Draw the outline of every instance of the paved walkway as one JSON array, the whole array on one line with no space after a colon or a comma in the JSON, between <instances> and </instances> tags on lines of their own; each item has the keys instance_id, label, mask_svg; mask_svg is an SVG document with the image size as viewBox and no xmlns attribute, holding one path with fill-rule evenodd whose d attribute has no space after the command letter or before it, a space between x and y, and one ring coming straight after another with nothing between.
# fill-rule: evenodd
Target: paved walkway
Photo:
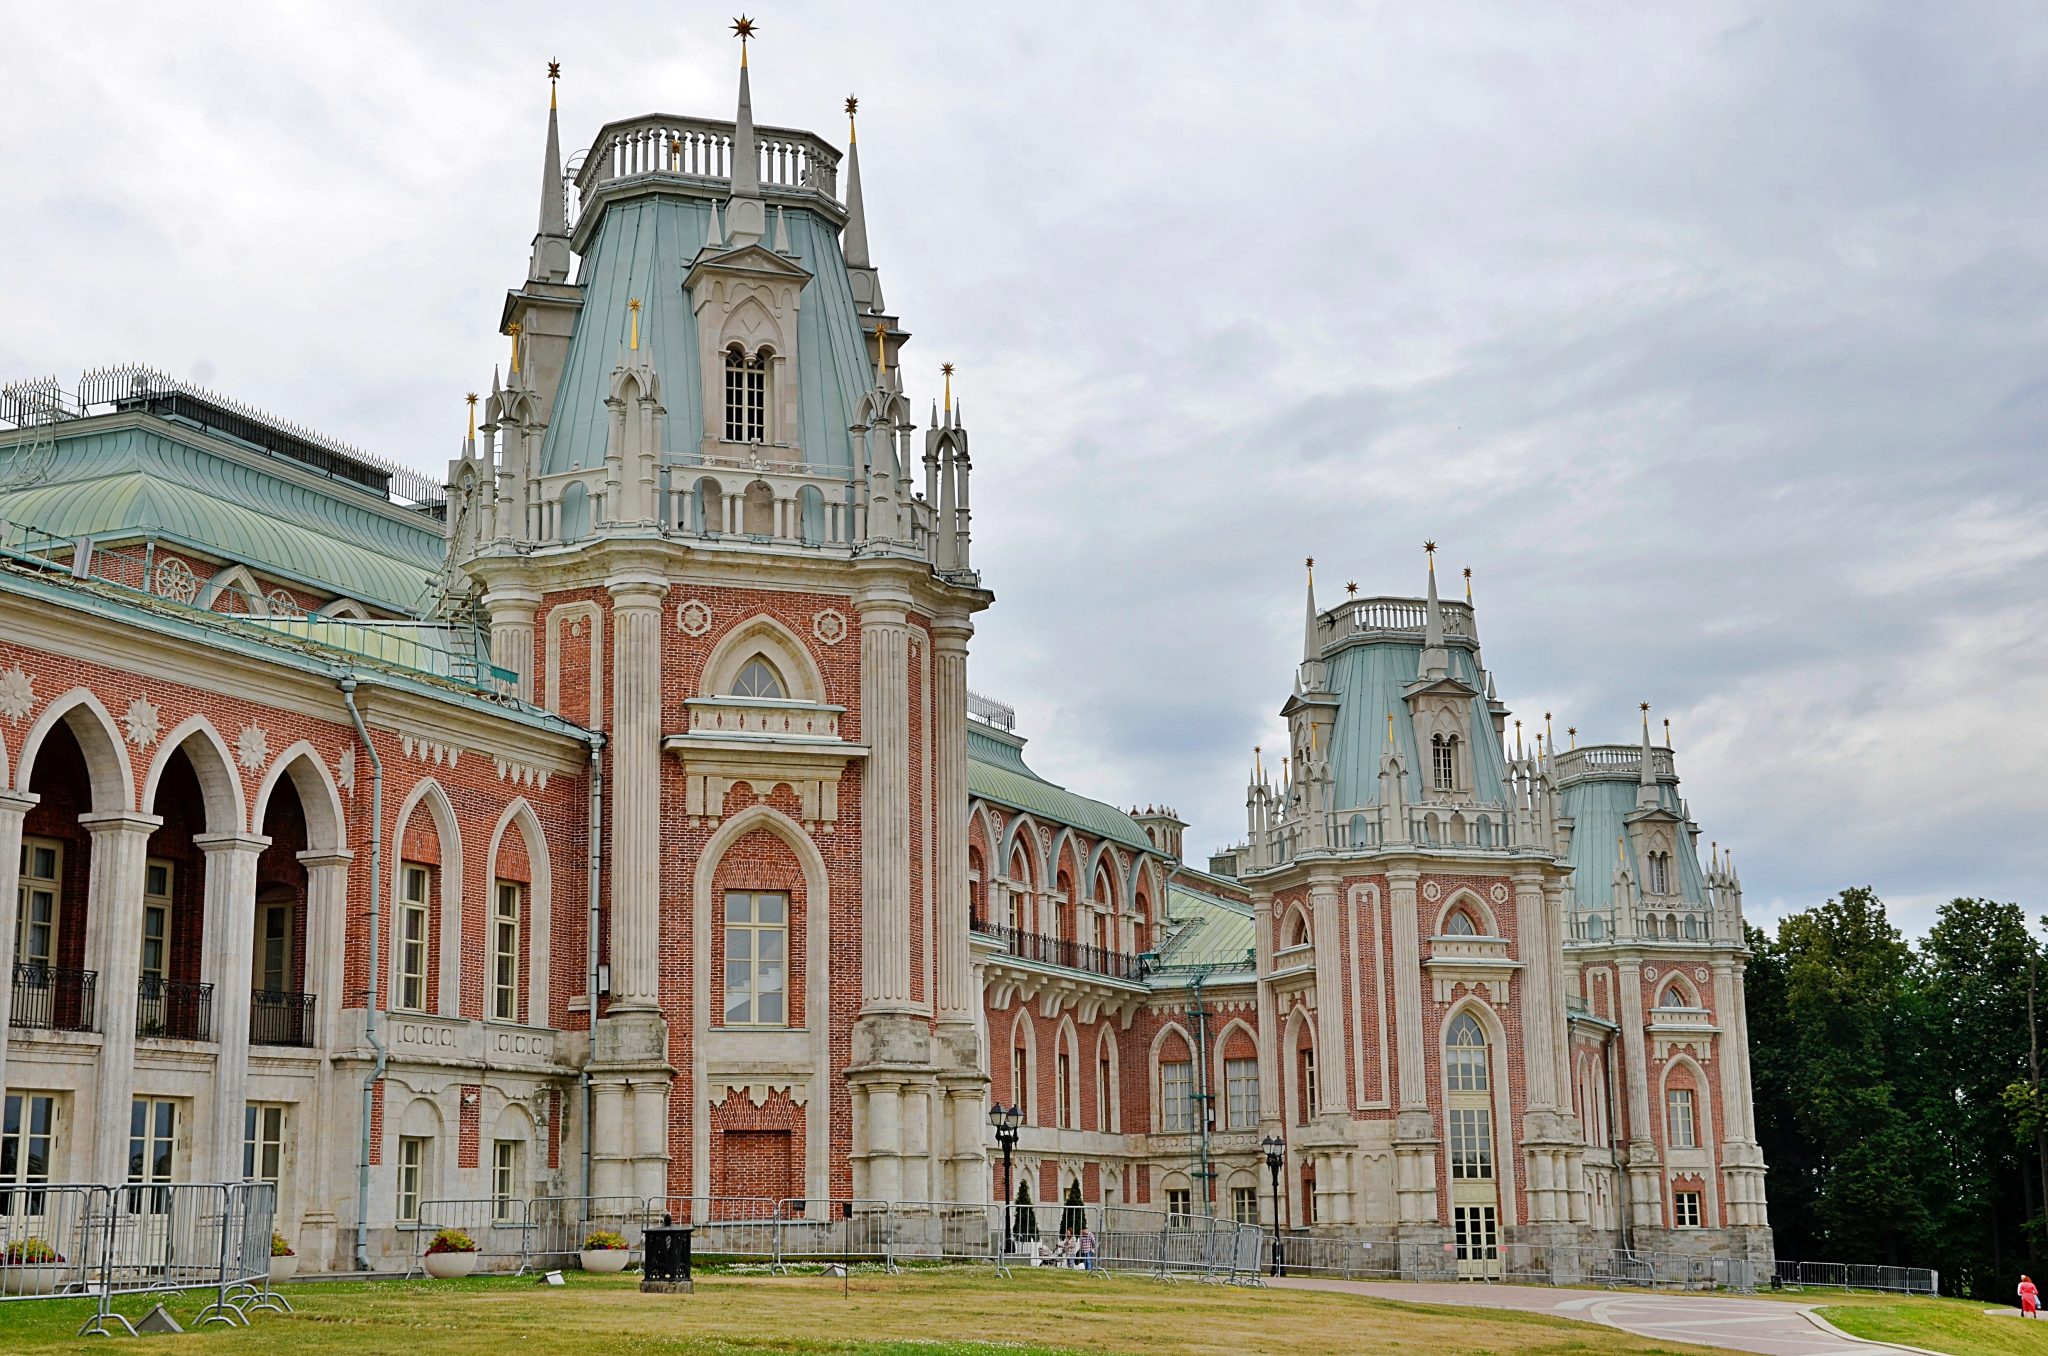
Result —
<instances>
[{"instance_id":1,"label":"paved walkway","mask_svg":"<svg viewBox=\"0 0 2048 1356\"><path fill-rule=\"evenodd\" d=\"M1807 1304L1725 1296L1554 1288L1503 1284L1387 1282L1281 1278L1268 1282L1273 1286L1339 1292L1420 1303L1510 1309L1605 1324L1652 1339L1700 1344L1774 1356L1871 1356L1875 1353L1912 1353L1918 1349L1855 1339L1823 1326Z\"/></svg>"}]
</instances>

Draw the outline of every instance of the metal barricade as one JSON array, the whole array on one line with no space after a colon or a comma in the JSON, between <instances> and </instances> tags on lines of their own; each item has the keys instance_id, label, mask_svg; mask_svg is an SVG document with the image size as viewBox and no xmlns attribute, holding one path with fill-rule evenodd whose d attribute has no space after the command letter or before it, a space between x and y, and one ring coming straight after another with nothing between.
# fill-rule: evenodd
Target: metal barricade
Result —
<instances>
[{"instance_id":1,"label":"metal barricade","mask_svg":"<svg viewBox=\"0 0 2048 1356\"><path fill-rule=\"evenodd\" d=\"M414 1240L406 1275L424 1271L424 1259L436 1233L449 1228L463 1230L476 1244L479 1272L522 1275L530 1266L528 1204L524 1199L504 1197L430 1200L421 1201L417 1220L399 1224L399 1230L412 1233Z\"/></svg>"},{"instance_id":2,"label":"metal barricade","mask_svg":"<svg viewBox=\"0 0 2048 1356\"><path fill-rule=\"evenodd\" d=\"M647 1205L657 1218L665 1214L679 1224L690 1224L693 1228L692 1254L699 1263L711 1257L725 1261L777 1263L778 1202L772 1198L693 1196L649 1199Z\"/></svg>"},{"instance_id":3,"label":"metal barricade","mask_svg":"<svg viewBox=\"0 0 2048 1356\"><path fill-rule=\"evenodd\" d=\"M891 1274L898 1270L893 1255L895 1212L890 1203L876 1200L788 1198L778 1202L774 1265L779 1272L801 1261L829 1262L834 1261L879 1260Z\"/></svg>"},{"instance_id":4,"label":"metal barricade","mask_svg":"<svg viewBox=\"0 0 2048 1356\"><path fill-rule=\"evenodd\" d=\"M1771 1283L1784 1287L1879 1291L1912 1294L1939 1294L1939 1271L1928 1268L1832 1262L1808 1262L1781 1258L1776 1260Z\"/></svg>"},{"instance_id":5,"label":"metal barricade","mask_svg":"<svg viewBox=\"0 0 2048 1356\"><path fill-rule=\"evenodd\" d=\"M644 1229L661 1223L662 1211L640 1197L618 1196L610 1197L538 1197L527 1203L527 1255L530 1266L557 1266L580 1253L590 1234L597 1231L616 1233L625 1238L630 1254L644 1257Z\"/></svg>"},{"instance_id":6,"label":"metal barricade","mask_svg":"<svg viewBox=\"0 0 2048 1356\"><path fill-rule=\"evenodd\" d=\"M88 1296L95 1300L95 1309L79 1334L111 1335L117 1328L133 1334L133 1324L113 1307L117 1295L172 1300L195 1289L213 1292L195 1322L247 1326L251 1310L284 1308L268 1289L268 1270L275 1209L275 1188L268 1183L130 1185L58 1184L12 1187L0 1192L0 1300Z\"/></svg>"}]
</instances>

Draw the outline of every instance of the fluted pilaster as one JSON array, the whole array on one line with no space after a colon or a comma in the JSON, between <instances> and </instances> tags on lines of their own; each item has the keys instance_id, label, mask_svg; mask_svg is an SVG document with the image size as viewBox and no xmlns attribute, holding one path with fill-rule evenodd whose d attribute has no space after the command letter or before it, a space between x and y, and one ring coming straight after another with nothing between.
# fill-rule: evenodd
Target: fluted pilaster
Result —
<instances>
[{"instance_id":1,"label":"fluted pilaster","mask_svg":"<svg viewBox=\"0 0 2048 1356\"><path fill-rule=\"evenodd\" d=\"M530 702L535 698L535 617L540 598L538 592L526 589L494 587L485 596L482 602L491 620L491 661L496 666L516 673L514 692L520 700Z\"/></svg>"},{"instance_id":2,"label":"fluted pilaster","mask_svg":"<svg viewBox=\"0 0 2048 1356\"><path fill-rule=\"evenodd\" d=\"M197 836L193 841L205 853L203 978L213 984L213 1017L218 1056L211 1096L212 1131L211 1164L202 1164L203 1180L234 1181L242 1176L242 1124L247 1095L253 929L258 858L271 839L262 836L232 833Z\"/></svg>"},{"instance_id":3,"label":"fluted pilaster","mask_svg":"<svg viewBox=\"0 0 2048 1356\"><path fill-rule=\"evenodd\" d=\"M933 720L936 865L937 1021L972 1025L978 1004L971 963L967 866L967 647L969 627L939 627L934 633Z\"/></svg>"},{"instance_id":4,"label":"fluted pilaster","mask_svg":"<svg viewBox=\"0 0 2048 1356\"><path fill-rule=\"evenodd\" d=\"M611 774L610 817L611 951L613 1012L654 1010L658 1008L661 659L661 604L668 585L656 577L616 579L607 586L612 598L612 725L608 740Z\"/></svg>"},{"instance_id":5,"label":"fluted pilaster","mask_svg":"<svg viewBox=\"0 0 2048 1356\"><path fill-rule=\"evenodd\" d=\"M902 599L892 597L865 603L861 609L861 724L869 752L863 767L862 836L862 1013L910 1010L909 744L909 627Z\"/></svg>"},{"instance_id":6,"label":"fluted pilaster","mask_svg":"<svg viewBox=\"0 0 2048 1356\"><path fill-rule=\"evenodd\" d=\"M97 971L97 1014L103 1040L95 1092L95 1126L90 1181L123 1182L127 1175L140 965L142 903L148 837L163 822L160 816L113 812L80 816L79 823L91 833L88 927L89 968Z\"/></svg>"},{"instance_id":7,"label":"fluted pilaster","mask_svg":"<svg viewBox=\"0 0 2048 1356\"><path fill-rule=\"evenodd\" d=\"M40 797L32 794L0 792L0 900L18 901L21 844L25 815L39 802ZM14 961L15 927L0 927L0 1002L12 1004L11 988ZM7 1087L7 1057L9 1022L0 1021L0 1089Z\"/></svg>"}]
</instances>

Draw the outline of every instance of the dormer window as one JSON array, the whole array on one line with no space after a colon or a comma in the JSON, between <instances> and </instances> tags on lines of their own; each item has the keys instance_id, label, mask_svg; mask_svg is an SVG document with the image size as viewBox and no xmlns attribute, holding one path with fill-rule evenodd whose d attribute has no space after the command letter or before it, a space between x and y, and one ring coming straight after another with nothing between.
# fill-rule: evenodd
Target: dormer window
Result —
<instances>
[{"instance_id":1,"label":"dormer window","mask_svg":"<svg viewBox=\"0 0 2048 1356\"><path fill-rule=\"evenodd\" d=\"M1461 908L1450 913L1444 924L1444 936L1479 936L1479 932L1471 915Z\"/></svg>"},{"instance_id":2,"label":"dormer window","mask_svg":"<svg viewBox=\"0 0 2048 1356\"><path fill-rule=\"evenodd\" d=\"M766 442L767 366L772 354L765 347L750 357L738 343L726 349L725 367L726 373L725 437L727 442L756 443Z\"/></svg>"},{"instance_id":3,"label":"dormer window","mask_svg":"<svg viewBox=\"0 0 2048 1356\"><path fill-rule=\"evenodd\" d=\"M734 684L733 695L745 698L781 700L786 698L786 689L778 673L763 657L755 656L747 661L740 670Z\"/></svg>"},{"instance_id":4,"label":"dormer window","mask_svg":"<svg viewBox=\"0 0 2048 1356\"><path fill-rule=\"evenodd\" d=\"M1437 734L1431 738L1432 786L1435 790L1448 792L1456 789L1456 738Z\"/></svg>"}]
</instances>

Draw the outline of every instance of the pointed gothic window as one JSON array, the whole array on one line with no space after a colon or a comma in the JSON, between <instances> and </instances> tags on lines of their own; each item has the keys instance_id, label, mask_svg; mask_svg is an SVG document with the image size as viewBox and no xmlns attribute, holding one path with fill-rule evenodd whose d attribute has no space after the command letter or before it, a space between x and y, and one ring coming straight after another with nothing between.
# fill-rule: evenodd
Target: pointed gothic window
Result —
<instances>
[{"instance_id":1,"label":"pointed gothic window","mask_svg":"<svg viewBox=\"0 0 2048 1356\"><path fill-rule=\"evenodd\" d=\"M1647 862L1648 888L1651 894L1662 895L1670 893L1670 857L1668 853L1660 852L1650 852Z\"/></svg>"},{"instance_id":2,"label":"pointed gothic window","mask_svg":"<svg viewBox=\"0 0 2048 1356\"><path fill-rule=\"evenodd\" d=\"M1450 1092L1482 1092L1490 1089L1487 1044L1484 1033L1474 1017L1468 1012L1460 1014L1452 1023L1447 1034L1446 1049L1446 1076Z\"/></svg>"},{"instance_id":3,"label":"pointed gothic window","mask_svg":"<svg viewBox=\"0 0 2048 1356\"><path fill-rule=\"evenodd\" d=\"M1432 737L1431 746L1432 768L1432 783L1435 790L1450 791L1456 788L1456 738L1439 734Z\"/></svg>"},{"instance_id":4,"label":"pointed gothic window","mask_svg":"<svg viewBox=\"0 0 2048 1356\"><path fill-rule=\"evenodd\" d=\"M750 358L739 344L734 344L726 350L725 441L752 443L766 441L766 370L770 352L765 348Z\"/></svg>"},{"instance_id":5,"label":"pointed gothic window","mask_svg":"<svg viewBox=\"0 0 2048 1356\"><path fill-rule=\"evenodd\" d=\"M1444 927L1444 936L1475 936L1480 935L1474 920L1470 914L1461 908L1453 911L1446 920Z\"/></svg>"},{"instance_id":6,"label":"pointed gothic window","mask_svg":"<svg viewBox=\"0 0 2048 1356\"><path fill-rule=\"evenodd\" d=\"M741 668L734 684L733 696L762 699L785 699L786 693L782 681L772 666L763 657L757 656L748 660Z\"/></svg>"}]
</instances>

